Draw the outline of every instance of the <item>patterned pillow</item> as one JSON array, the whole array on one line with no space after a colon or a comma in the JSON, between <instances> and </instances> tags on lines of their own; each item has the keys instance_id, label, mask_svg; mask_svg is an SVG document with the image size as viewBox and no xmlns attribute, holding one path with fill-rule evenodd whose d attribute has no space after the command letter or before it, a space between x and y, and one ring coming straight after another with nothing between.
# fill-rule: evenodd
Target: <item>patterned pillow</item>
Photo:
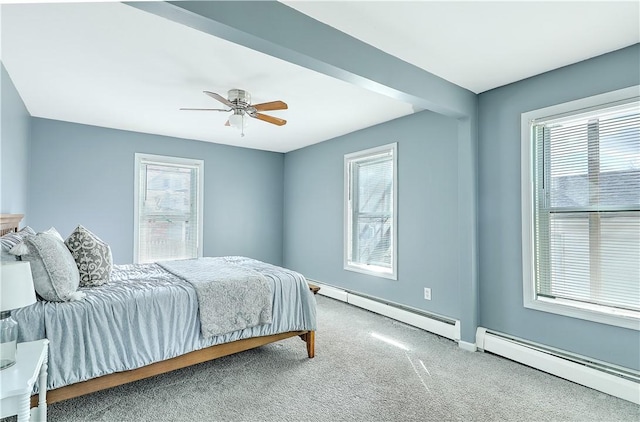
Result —
<instances>
[{"instance_id":1,"label":"patterned pillow","mask_svg":"<svg viewBox=\"0 0 640 422\"><path fill-rule=\"evenodd\" d=\"M0 261L16 261L17 257L8 252L16 245L22 242L23 238L31 235L35 235L36 233L31 227L27 226L17 232L13 232L6 234L0 238L1 250Z\"/></svg>"},{"instance_id":2,"label":"patterned pillow","mask_svg":"<svg viewBox=\"0 0 640 422\"><path fill-rule=\"evenodd\" d=\"M77 291L79 284L79 274L73 258L64 243L55 236L47 233L40 233L24 238L23 242L13 247L10 252L15 255L21 256L22 260L30 262L35 291L44 299L50 301L65 301L78 300L84 298L85 294Z\"/></svg>"},{"instance_id":3,"label":"patterned pillow","mask_svg":"<svg viewBox=\"0 0 640 422\"><path fill-rule=\"evenodd\" d=\"M80 286L85 287L99 286L109 281L113 264L111 251L109 246L89 230L80 225L69 235L65 242L75 261L79 271L80 281Z\"/></svg>"}]
</instances>

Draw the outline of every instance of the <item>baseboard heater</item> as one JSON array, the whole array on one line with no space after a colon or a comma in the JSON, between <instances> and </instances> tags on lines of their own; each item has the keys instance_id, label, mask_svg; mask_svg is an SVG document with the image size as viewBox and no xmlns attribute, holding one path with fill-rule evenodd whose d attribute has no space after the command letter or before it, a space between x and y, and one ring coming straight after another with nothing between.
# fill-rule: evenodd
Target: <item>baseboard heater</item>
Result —
<instances>
[{"instance_id":1,"label":"baseboard heater","mask_svg":"<svg viewBox=\"0 0 640 422\"><path fill-rule=\"evenodd\" d=\"M479 350L492 353L588 387L635 403L640 405L640 372L607 363L503 334L478 327L476 335L476 345Z\"/></svg>"},{"instance_id":2,"label":"baseboard heater","mask_svg":"<svg viewBox=\"0 0 640 422\"><path fill-rule=\"evenodd\" d=\"M460 341L460 323L458 321L405 306L370 296L365 295L334 287L323 283L316 280L308 279L309 282L320 287L319 294L348 303L373 312L430 332L455 341Z\"/></svg>"}]
</instances>

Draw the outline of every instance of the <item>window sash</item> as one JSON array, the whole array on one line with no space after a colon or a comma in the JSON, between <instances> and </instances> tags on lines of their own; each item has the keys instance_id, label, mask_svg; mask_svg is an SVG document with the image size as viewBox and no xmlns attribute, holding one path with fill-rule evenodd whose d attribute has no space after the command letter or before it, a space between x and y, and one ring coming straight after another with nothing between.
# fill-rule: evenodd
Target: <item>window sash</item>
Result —
<instances>
[{"instance_id":1,"label":"window sash","mask_svg":"<svg viewBox=\"0 0 640 422\"><path fill-rule=\"evenodd\" d=\"M203 161L141 154L136 154L136 189L134 249L134 262L145 263L167 260L195 258L202 255L202 197Z\"/></svg>"},{"instance_id":2,"label":"window sash","mask_svg":"<svg viewBox=\"0 0 640 422\"><path fill-rule=\"evenodd\" d=\"M538 298L572 301L609 309L614 313L640 311L640 238L640 125L640 103L636 101L607 107L593 108L579 116L569 114L533 122L531 126L534 143L534 208L533 212L534 234L534 296ZM627 158L631 164L629 169L625 169ZM612 153L616 148L620 151L617 156Z\"/></svg>"},{"instance_id":3,"label":"window sash","mask_svg":"<svg viewBox=\"0 0 640 422\"><path fill-rule=\"evenodd\" d=\"M396 143L345 155L345 269L388 278L396 279L396 197Z\"/></svg>"}]
</instances>

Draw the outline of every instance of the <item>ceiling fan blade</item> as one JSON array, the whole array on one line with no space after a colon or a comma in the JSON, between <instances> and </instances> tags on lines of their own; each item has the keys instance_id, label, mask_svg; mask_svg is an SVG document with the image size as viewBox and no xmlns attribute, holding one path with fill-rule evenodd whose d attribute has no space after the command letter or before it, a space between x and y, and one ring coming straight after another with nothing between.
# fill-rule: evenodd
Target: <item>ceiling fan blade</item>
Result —
<instances>
[{"instance_id":1,"label":"ceiling fan blade","mask_svg":"<svg viewBox=\"0 0 640 422\"><path fill-rule=\"evenodd\" d=\"M180 110L200 111L215 111L228 112L232 110L230 109L220 109L202 108L180 108Z\"/></svg>"},{"instance_id":2,"label":"ceiling fan blade","mask_svg":"<svg viewBox=\"0 0 640 422\"><path fill-rule=\"evenodd\" d=\"M231 108L235 108L235 105L225 98L220 95L219 94L208 91L203 91L205 94L217 100Z\"/></svg>"},{"instance_id":3,"label":"ceiling fan blade","mask_svg":"<svg viewBox=\"0 0 640 422\"><path fill-rule=\"evenodd\" d=\"M270 123L280 126L284 125L288 122L286 120L271 116L259 113L252 113L254 114L249 114L250 116L264 121Z\"/></svg>"},{"instance_id":4,"label":"ceiling fan blade","mask_svg":"<svg viewBox=\"0 0 640 422\"><path fill-rule=\"evenodd\" d=\"M288 109L288 108L287 104L282 101L277 100L279 101L275 101L257 104L253 104L252 107L256 109L256 111L264 111L281 110Z\"/></svg>"}]
</instances>

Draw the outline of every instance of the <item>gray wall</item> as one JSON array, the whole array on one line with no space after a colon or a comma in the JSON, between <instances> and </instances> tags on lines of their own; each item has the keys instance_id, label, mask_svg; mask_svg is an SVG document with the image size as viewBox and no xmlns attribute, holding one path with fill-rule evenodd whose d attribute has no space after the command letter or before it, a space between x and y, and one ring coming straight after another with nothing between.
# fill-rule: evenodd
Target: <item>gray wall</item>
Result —
<instances>
[{"instance_id":1,"label":"gray wall","mask_svg":"<svg viewBox=\"0 0 640 422\"><path fill-rule=\"evenodd\" d=\"M640 45L630 47L481 94L479 98L479 267L480 293L480 326L635 369L640 369L640 335L638 331L610 326L523 308L521 242L520 113L630 86L640 84Z\"/></svg>"},{"instance_id":2,"label":"gray wall","mask_svg":"<svg viewBox=\"0 0 640 422\"><path fill-rule=\"evenodd\" d=\"M30 115L27 110L3 64L0 63L0 128L0 213L26 214L27 208L27 195L29 179L29 161ZM26 224L28 215L24 217L23 224Z\"/></svg>"},{"instance_id":3,"label":"gray wall","mask_svg":"<svg viewBox=\"0 0 640 422\"><path fill-rule=\"evenodd\" d=\"M283 154L97 127L37 118L32 118L31 180L29 186L29 222L35 229L40 230L53 226L65 237L80 223L111 245L115 263L129 263L133 261L134 187L134 153L138 152L200 159L204 160L204 256L243 255L278 265L282 265Z\"/></svg>"},{"instance_id":4,"label":"gray wall","mask_svg":"<svg viewBox=\"0 0 640 422\"><path fill-rule=\"evenodd\" d=\"M457 215L458 195L457 142L457 121L428 112L421 112L285 154L285 265L302 273L308 278L454 318L459 318L458 247ZM398 280L391 280L343 270L343 164L344 154L386 144L398 141ZM423 287L431 287L433 300L429 302L423 299Z\"/></svg>"}]
</instances>

